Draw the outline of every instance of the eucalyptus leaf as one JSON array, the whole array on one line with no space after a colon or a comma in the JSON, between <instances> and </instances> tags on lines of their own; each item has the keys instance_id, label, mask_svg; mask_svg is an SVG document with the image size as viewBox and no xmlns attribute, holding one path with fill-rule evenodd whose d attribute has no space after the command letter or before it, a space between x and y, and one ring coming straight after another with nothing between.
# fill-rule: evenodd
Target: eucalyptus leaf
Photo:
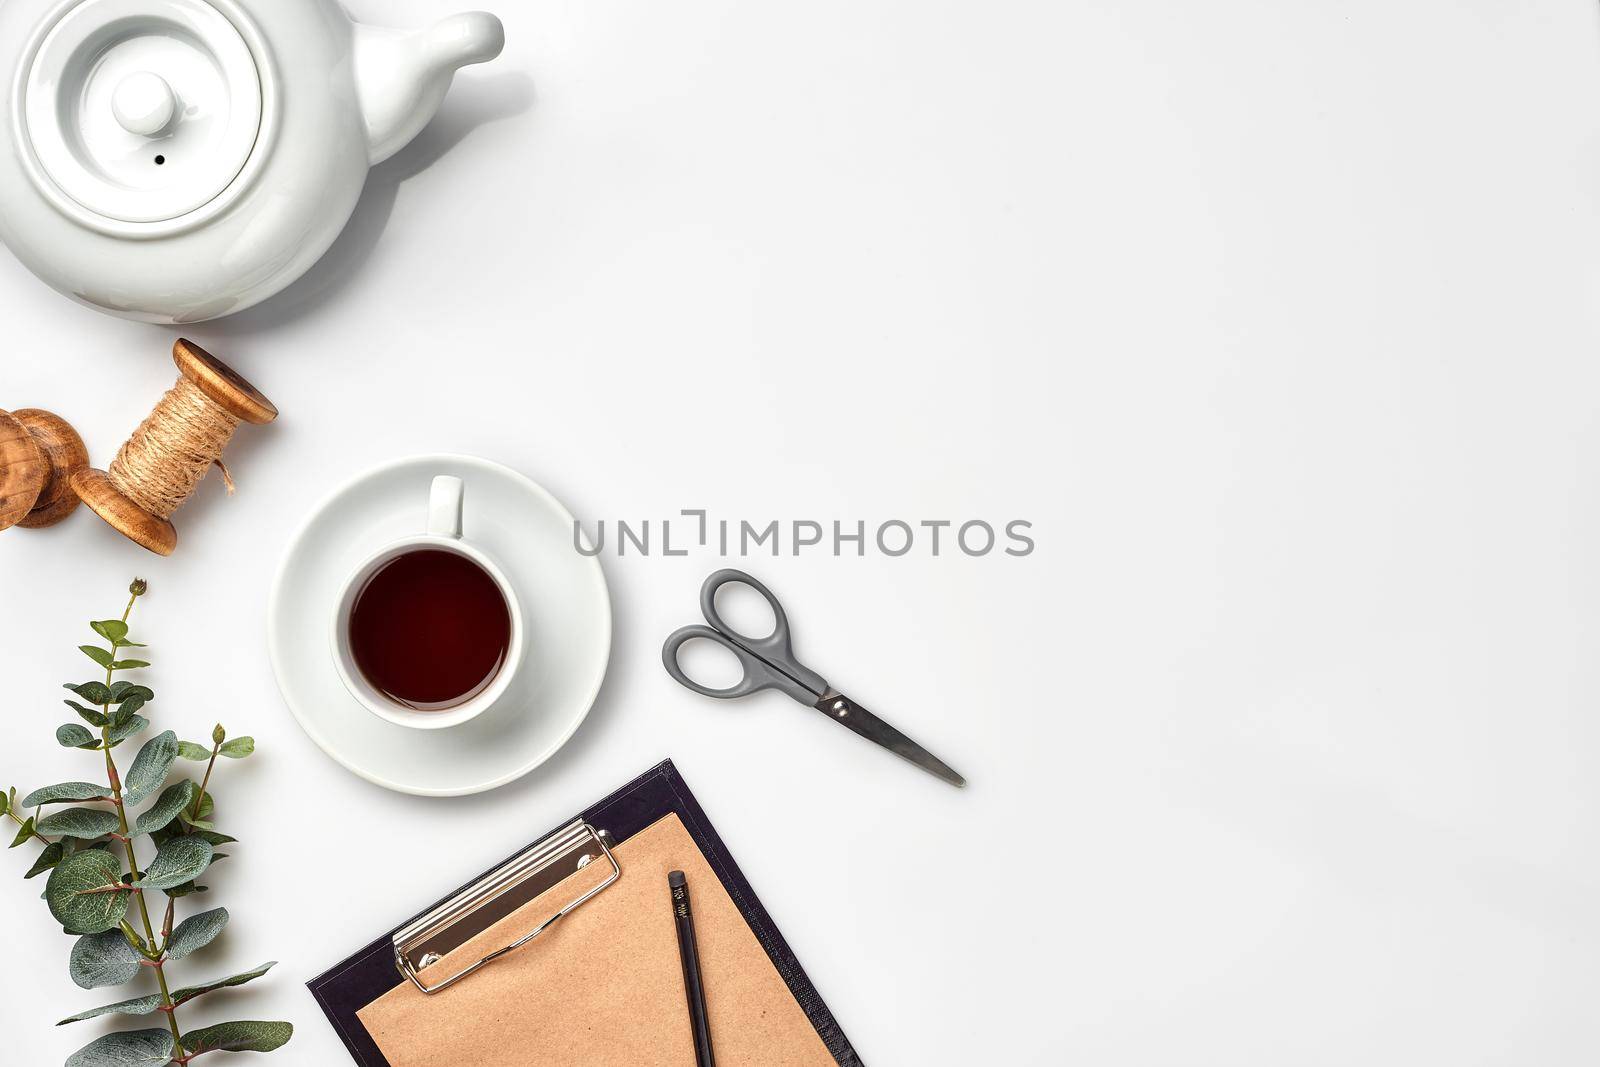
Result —
<instances>
[{"instance_id":1,"label":"eucalyptus leaf","mask_svg":"<svg viewBox=\"0 0 1600 1067\"><path fill-rule=\"evenodd\" d=\"M225 907L190 916L176 927L168 940L166 950L170 959L179 960L208 945L220 935L229 921L229 915Z\"/></svg>"},{"instance_id":2,"label":"eucalyptus leaf","mask_svg":"<svg viewBox=\"0 0 1600 1067\"><path fill-rule=\"evenodd\" d=\"M91 628L99 635L114 643L122 643L127 636L129 631L128 625L124 620L113 620L95 621L90 623Z\"/></svg>"},{"instance_id":3,"label":"eucalyptus leaf","mask_svg":"<svg viewBox=\"0 0 1600 1067\"><path fill-rule=\"evenodd\" d=\"M11 796L14 792L14 789L9 792L0 792L0 817L4 816L10 811L11 805Z\"/></svg>"},{"instance_id":4,"label":"eucalyptus leaf","mask_svg":"<svg viewBox=\"0 0 1600 1067\"><path fill-rule=\"evenodd\" d=\"M210 830L198 830L194 834L206 840L214 846L219 846L225 844L237 842L236 838ZM213 862L220 857L214 855Z\"/></svg>"},{"instance_id":5,"label":"eucalyptus leaf","mask_svg":"<svg viewBox=\"0 0 1600 1067\"><path fill-rule=\"evenodd\" d=\"M267 1053L282 1048L292 1037L295 1028L287 1022L235 1021L220 1024L189 1032L182 1036L182 1044L192 1054L214 1051Z\"/></svg>"},{"instance_id":6,"label":"eucalyptus leaf","mask_svg":"<svg viewBox=\"0 0 1600 1067\"><path fill-rule=\"evenodd\" d=\"M61 861L50 874L45 891L45 898L52 914L69 932L81 934L95 934L117 927L127 913L132 893L121 881L122 865L105 851L91 849L74 853Z\"/></svg>"},{"instance_id":7,"label":"eucalyptus leaf","mask_svg":"<svg viewBox=\"0 0 1600 1067\"><path fill-rule=\"evenodd\" d=\"M209 892L208 887L198 885L194 882L190 881L163 891L170 899L176 899L193 894L199 894Z\"/></svg>"},{"instance_id":8,"label":"eucalyptus leaf","mask_svg":"<svg viewBox=\"0 0 1600 1067\"><path fill-rule=\"evenodd\" d=\"M124 680L119 680L111 684L110 689L112 696L112 702L119 702L134 697L147 701L154 699L154 692L146 686Z\"/></svg>"},{"instance_id":9,"label":"eucalyptus leaf","mask_svg":"<svg viewBox=\"0 0 1600 1067\"><path fill-rule=\"evenodd\" d=\"M33 865L24 875L25 879L31 879L55 867L66 854L64 845L60 842L52 842L43 849Z\"/></svg>"},{"instance_id":10,"label":"eucalyptus leaf","mask_svg":"<svg viewBox=\"0 0 1600 1067\"><path fill-rule=\"evenodd\" d=\"M212 828L212 824L206 820L214 811L214 802L210 793L206 792L200 796L197 808L192 814L186 810L182 816L183 821L189 826L208 830Z\"/></svg>"},{"instance_id":11,"label":"eucalyptus leaf","mask_svg":"<svg viewBox=\"0 0 1600 1067\"><path fill-rule=\"evenodd\" d=\"M87 707L71 699L62 701L68 706L74 709L81 718L97 728L105 726L109 720L105 714L98 710Z\"/></svg>"},{"instance_id":12,"label":"eucalyptus leaf","mask_svg":"<svg viewBox=\"0 0 1600 1067\"><path fill-rule=\"evenodd\" d=\"M72 949L69 962L69 973L74 983L84 990L124 984L138 975L142 969L141 958L120 929L112 929L101 933L80 937Z\"/></svg>"},{"instance_id":13,"label":"eucalyptus leaf","mask_svg":"<svg viewBox=\"0 0 1600 1067\"><path fill-rule=\"evenodd\" d=\"M37 827L38 833L89 840L94 840L114 832L120 827L120 820L116 813L111 810L75 807L58 810L39 820Z\"/></svg>"},{"instance_id":14,"label":"eucalyptus leaf","mask_svg":"<svg viewBox=\"0 0 1600 1067\"><path fill-rule=\"evenodd\" d=\"M8 848L16 848L24 844L35 835L35 821L33 817L28 817L21 826L18 833Z\"/></svg>"},{"instance_id":15,"label":"eucalyptus leaf","mask_svg":"<svg viewBox=\"0 0 1600 1067\"><path fill-rule=\"evenodd\" d=\"M124 780L123 797L125 804L139 804L164 784L171 767L177 756L178 744L176 736L172 731L166 731L153 738L145 744L129 768Z\"/></svg>"},{"instance_id":16,"label":"eucalyptus leaf","mask_svg":"<svg viewBox=\"0 0 1600 1067\"><path fill-rule=\"evenodd\" d=\"M230 740L222 744L219 751L222 756L234 759L242 759L247 757L255 751L255 743L253 737L246 736Z\"/></svg>"},{"instance_id":17,"label":"eucalyptus leaf","mask_svg":"<svg viewBox=\"0 0 1600 1067\"><path fill-rule=\"evenodd\" d=\"M176 990L172 994L172 999L175 1006L183 1004L198 997L220 989L241 986L264 975L276 965L276 961L270 961L252 970L200 985Z\"/></svg>"},{"instance_id":18,"label":"eucalyptus leaf","mask_svg":"<svg viewBox=\"0 0 1600 1067\"><path fill-rule=\"evenodd\" d=\"M118 660L110 664L111 669L116 670L124 670L145 668L151 666L148 661L136 659L129 659L125 660Z\"/></svg>"},{"instance_id":19,"label":"eucalyptus leaf","mask_svg":"<svg viewBox=\"0 0 1600 1067\"><path fill-rule=\"evenodd\" d=\"M90 704L103 705L111 703L111 695L109 687L105 683L98 681L91 681L83 683L66 683L64 687L76 693Z\"/></svg>"},{"instance_id":20,"label":"eucalyptus leaf","mask_svg":"<svg viewBox=\"0 0 1600 1067\"><path fill-rule=\"evenodd\" d=\"M191 780L184 779L167 787L153 805L138 816L134 829L135 834L150 834L168 825L192 802L200 787Z\"/></svg>"},{"instance_id":21,"label":"eucalyptus leaf","mask_svg":"<svg viewBox=\"0 0 1600 1067\"><path fill-rule=\"evenodd\" d=\"M88 748L98 744L98 739L85 727L77 723L67 723L57 729L56 734L57 743L64 747Z\"/></svg>"},{"instance_id":22,"label":"eucalyptus leaf","mask_svg":"<svg viewBox=\"0 0 1600 1067\"><path fill-rule=\"evenodd\" d=\"M143 696L131 695L119 703L109 717L109 722L113 725L119 725L128 721L144 706L147 701Z\"/></svg>"},{"instance_id":23,"label":"eucalyptus leaf","mask_svg":"<svg viewBox=\"0 0 1600 1067\"><path fill-rule=\"evenodd\" d=\"M22 802L22 806L28 808L36 808L46 804L65 802L82 802L100 799L109 799L113 792L105 786L87 782L68 782L43 787L32 792Z\"/></svg>"},{"instance_id":24,"label":"eucalyptus leaf","mask_svg":"<svg viewBox=\"0 0 1600 1067\"><path fill-rule=\"evenodd\" d=\"M199 762L207 762L211 756L211 750L194 742L180 741L179 746L179 757L188 760Z\"/></svg>"},{"instance_id":25,"label":"eucalyptus leaf","mask_svg":"<svg viewBox=\"0 0 1600 1067\"><path fill-rule=\"evenodd\" d=\"M110 728L108 736L113 747L130 737L144 730L149 724L147 719L138 715L134 715L127 721Z\"/></svg>"},{"instance_id":26,"label":"eucalyptus leaf","mask_svg":"<svg viewBox=\"0 0 1600 1067\"><path fill-rule=\"evenodd\" d=\"M161 995L157 993L95 1008L61 1020L55 1025L62 1026L111 1014L120 1014L134 1016L142 1016L154 1013L161 1004Z\"/></svg>"},{"instance_id":27,"label":"eucalyptus leaf","mask_svg":"<svg viewBox=\"0 0 1600 1067\"><path fill-rule=\"evenodd\" d=\"M110 667L114 658L112 653L107 649L99 646L87 645L81 645L78 649L102 667Z\"/></svg>"},{"instance_id":28,"label":"eucalyptus leaf","mask_svg":"<svg viewBox=\"0 0 1600 1067\"><path fill-rule=\"evenodd\" d=\"M65 1067L164 1067L170 1062L175 1049L172 1033L165 1029L147 1029L138 1031L116 1032L105 1035L72 1055L65 1063Z\"/></svg>"},{"instance_id":29,"label":"eucalyptus leaf","mask_svg":"<svg viewBox=\"0 0 1600 1067\"><path fill-rule=\"evenodd\" d=\"M210 843L193 834L166 841L159 849L141 878L132 883L134 888L164 890L174 888L194 879L210 865L214 851Z\"/></svg>"}]
</instances>

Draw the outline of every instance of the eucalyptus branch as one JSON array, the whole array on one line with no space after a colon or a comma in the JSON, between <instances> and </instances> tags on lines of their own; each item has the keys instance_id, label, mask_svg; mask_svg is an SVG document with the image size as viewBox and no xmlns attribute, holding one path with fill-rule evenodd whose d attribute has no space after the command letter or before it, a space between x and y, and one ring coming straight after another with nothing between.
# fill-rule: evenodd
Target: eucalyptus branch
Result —
<instances>
[{"instance_id":1,"label":"eucalyptus branch","mask_svg":"<svg viewBox=\"0 0 1600 1067\"><path fill-rule=\"evenodd\" d=\"M145 647L129 638L128 621L147 584L135 579L121 618L89 623L107 644L78 647L104 671L103 680L65 685L81 700L65 701L95 733L75 722L58 727L55 738L63 747L99 751L103 756L106 785L70 781L37 789L19 804L14 788L0 795L0 812L21 826L12 848L34 838L46 843L28 878L50 871L44 896L52 915L76 940L69 969L76 984L87 989L130 982L146 969L154 972L158 993L90 1010L63 1020L64 1024L109 1014L165 1016L165 1028L110 1033L71 1056L66 1067L145 1067L157 1063L186 1064L209 1051L273 1051L288 1042L294 1029L288 1023L239 1021L183 1032L176 1009L214 990L245 984L266 973L273 965L176 991L169 984L166 966L205 947L218 937L229 920L225 908L202 912L174 925L179 899L208 891L195 880L225 855L215 847L235 840L214 830L210 783L219 757L241 760L254 752L253 738L230 739L218 723L209 749L164 732L145 743L122 774L113 751L150 725L139 713L155 696L147 686L115 679L118 673L149 667L148 660L119 658L123 650ZM167 784L178 758L206 762L200 785L186 778ZM166 895L158 934L149 903L151 891ZM147 863L141 863L135 841L148 836L156 851ZM49 805L110 803L111 809L77 806L44 813ZM119 844L122 862L112 853Z\"/></svg>"}]
</instances>

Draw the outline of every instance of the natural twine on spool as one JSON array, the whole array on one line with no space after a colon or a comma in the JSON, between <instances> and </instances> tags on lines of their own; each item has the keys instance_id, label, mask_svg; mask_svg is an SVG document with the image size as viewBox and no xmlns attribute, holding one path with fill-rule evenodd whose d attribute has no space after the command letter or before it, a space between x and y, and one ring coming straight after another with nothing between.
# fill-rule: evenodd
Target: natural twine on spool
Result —
<instances>
[{"instance_id":1,"label":"natural twine on spool","mask_svg":"<svg viewBox=\"0 0 1600 1067\"><path fill-rule=\"evenodd\" d=\"M134 503L153 515L167 520L191 493L212 464L219 468L230 496L236 487L220 455L241 421L214 403L189 378L180 378L119 450L107 471L112 484Z\"/></svg>"},{"instance_id":2,"label":"natural twine on spool","mask_svg":"<svg viewBox=\"0 0 1600 1067\"><path fill-rule=\"evenodd\" d=\"M180 338L172 353L181 375L119 450L107 472L85 467L73 475L72 486L87 505L126 536L153 552L168 556L175 549L177 536L169 517L189 497L212 464L220 469L229 494L234 492L234 482L220 456L240 423L264 424L275 420L278 410L254 386L198 346Z\"/></svg>"}]
</instances>

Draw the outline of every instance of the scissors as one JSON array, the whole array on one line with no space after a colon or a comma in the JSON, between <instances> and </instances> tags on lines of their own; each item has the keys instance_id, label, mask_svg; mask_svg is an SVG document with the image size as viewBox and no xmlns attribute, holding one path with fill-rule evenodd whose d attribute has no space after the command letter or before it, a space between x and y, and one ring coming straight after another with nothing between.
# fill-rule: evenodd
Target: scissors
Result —
<instances>
[{"instance_id":1,"label":"scissors","mask_svg":"<svg viewBox=\"0 0 1600 1067\"><path fill-rule=\"evenodd\" d=\"M768 689L782 692L953 785L965 786L965 778L904 734L831 687L822 677L797 660L793 651L789 624L784 610L777 598L756 578L733 568L712 573L701 589L701 607L709 626L693 625L681 628L668 637L663 648L663 663L671 678L695 693L718 699L737 699ZM688 676L679 663L681 646L694 639L705 639L728 649L743 667L743 679L725 690L705 687ZM721 617L715 603L718 590L730 584L743 584L756 590L774 611L775 631L762 639L740 634Z\"/></svg>"}]
</instances>

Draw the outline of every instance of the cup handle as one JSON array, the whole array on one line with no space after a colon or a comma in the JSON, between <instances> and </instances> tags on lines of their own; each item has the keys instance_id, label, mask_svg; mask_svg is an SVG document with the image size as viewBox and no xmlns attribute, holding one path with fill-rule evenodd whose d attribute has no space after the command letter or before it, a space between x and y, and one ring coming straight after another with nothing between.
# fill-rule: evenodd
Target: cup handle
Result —
<instances>
[{"instance_id":1,"label":"cup handle","mask_svg":"<svg viewBox=\"0 0 1600 1067\"><path fill-rule=\"evenodd\" d=\"M427 526L426 531L428 535L458 539L462 538L462 520L464 500L464 484L461 478L450 476L436 476L431 484Z\"/></svg>"}]
</instances>

